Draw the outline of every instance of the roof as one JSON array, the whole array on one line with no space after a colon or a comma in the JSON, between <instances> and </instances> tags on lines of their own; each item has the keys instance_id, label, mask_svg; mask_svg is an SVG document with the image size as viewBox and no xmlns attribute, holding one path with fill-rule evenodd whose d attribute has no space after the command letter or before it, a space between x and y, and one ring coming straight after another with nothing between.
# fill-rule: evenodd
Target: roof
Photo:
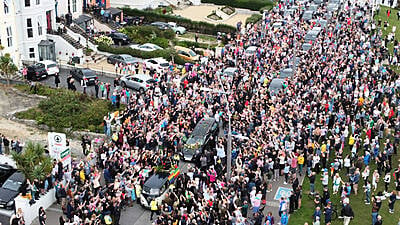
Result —
<instances>
[{"instance_id":1,"label":"roof","mask_svg":"<svg viewBox=\"0 0 400 225\"><path fill-rule=\"evenodd\" d=\"M208 131L215 122L215 119L213 118L203 118L203 119L199 121L192 133L191 136L193 137L197 136L201 136L205 135L205 132L209 132Z\"/></svg>"},{"instance_id":2,"label":"roof","mask_svg":"<svg viewBox=\"0 0 400 225\"><path fill-rule=\"evenodd\" d=\"M40 46L49 46L54 45L56 44L52 41L48 40L41 40L39 44L37 45Z\"/></svg>"},{"instance_id":3,"label":"roof","mask_svg":"<svg viewBox=\"0 0 400 225\"><path fill-rule=\"evenodd\" d=\"M148 75L144 74L137 74L131 77L136 77L140 79L145 81L148 80L152 79L152 77Z\"/></svg>"},{"instance_id":4,"label":"roof","mask_svg":"<svg viewBox=\"0 0 400 225\"><path fill-rule=\"evenodd\" d=\"M167 173L157 173L153 175L144 183L144 186L155 189L160 188L165 184L168 179L169 174Z\"/></svg>"},{"instance_id":5,"label":"roof","mask_svg":"<svg viewBox=\"0 0 400 225\"><path fill-rule=\"evenodd\" d=\"M79 24L83 24L93 19L92 18L92 17L88 15L83 14L81 15L77 18L73 20L74 23Z\"/></svg>"},{"instance_id":6,"label":"roof","mask_svg":"<svg viewBox=\"0 0 400 225\"><path fill-rule=\"evenodd\" d=\"M11 175L8 179L14 181L24 182L25 180L25 175L24 177L23 173L19 172L15 172L15 173Z\"/></svg>"}]
</instances>

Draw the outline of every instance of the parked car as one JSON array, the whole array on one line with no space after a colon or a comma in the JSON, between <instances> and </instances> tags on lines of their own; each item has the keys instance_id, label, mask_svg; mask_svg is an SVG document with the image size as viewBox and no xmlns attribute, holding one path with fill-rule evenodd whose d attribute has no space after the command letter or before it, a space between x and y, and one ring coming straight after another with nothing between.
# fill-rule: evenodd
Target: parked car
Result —
<instances>
[{"instance_id":1,"label":"parked car","mask_svg":"<svg viewBox=\"0 0 400 225\"><path fill-rule=\"evenodd\" d=\"M333 3L329 3L327 6L327 11L329 12L333 12L338 10L339 8L339 4Z\"/></svg>"},{"instance_id":2,"label":"parked car","mask_svg":"<svg viewBox=\"0 0 400 225\"><path fill-rule=\"evenodd\" d=\"M315 24L314 26L320 27L322 28L326 27L326 26L328 23L328 21L323 19L313 19L315 20L311 20L310 22Z\"/></svg>"},{"instance_id":3,"label":"parked car","mask_svg":"<svg viewBox=\"0 0 400 225\"><path fill-rule=\"evenodd\" d=\"M302 18L304 21L308 21L312 19L313 17L314 12L312 11L308 11L310 10L306 11L305 11L302 16Z\"/></svg>"},{"instance_id":4,"label":"parked car","mask_svg":"<svg viewBox=\"0 0 400 225\"><path fill-rule=\"evenodd\" d=\"M33 65L27 67L27 79L29 80L33 80L35 81L43 79L47 77L48 75L48 73L46 69L44 64L42 63L37 63Z\"/></svg>"},{"instance_id":5,"label":"parked car","mask_svg":"<svg viewBox=\"0 0 400 225\"><path fill-rule=\"evenodd\" d=\"M310 41L314 42L317 38L318 37L319 31L315 30L311 30L307 32L304 38L306 39L304 40L308 42Z\"/></svg>"},{"instance_id":6,"label":"parked car","mask_svg":"<svg viewBox=\"0 0 400 225\"><path fill-rule=\"evenodd\" d=\"M154 26L162 30L166 30L170 28L169 24L164 22L154 22L149 25Z\"/></svg>"},{"instance_id":7,"label":"parked car","mask_svg":"<svg viewBox=\"0 0 400 225\"><path fill-rule=\"evenodd\" d=\"M314 4L311 4L308 8L307 10L313 11L314 12L318 10L318 5Z\"/></svg>"},{"instance_id":8,"label":"parked car","mask_svg":"<svg viewBox=\"0 0 400 225\"><path fill-rule=\"evenodd\" d=\"M56 62L49 60L45 60L40 62L40 63L44 64L45 68L46 69L49 76L53 76L59 73L59 69Z\"/></svg>"},{"instance_id":9,"label":"parked car","mask_svg":"<svg viewBox=\"0 0 400 225\"><path fill-rule=\"evenodd\" d=\"M183 58L184 60L197 61L199 60L200 56L198 55L192 50L191 49L179 46L175 46L175 48L179 56Z\"/></svg>"},{"instance_id":10,"label":"parked car","mask_svg":"<svg viewBox=\"0 0 400 225\"><path fill-rule=\"evenodd\" d=\"M159 57L161 58L154 58L148 59L144 61L146 65L146 67L155 69L158 72L156 73L160 73L169 67L169 62L163 58Z\"/></svg>"},{"instance_id":11,"label":"parked car","mask_svg":"<svg viewBox=\"0 0 400 225\"><path fill-rule=\"evenodd\" d=\"M279 93L279 91L283 89L284 79L276 78L275 78L270 82L269 87L269 92L271 96L275 95L275 94Z\"/></svg>"},{"instance_id":12,"label":"parked car","mask_svg":"<svg viewBox=\"0 0 400 225\"><path fill-rule=\"evenodd\" d=\"M130 47L134 49L138 49L137 50L149 52L157 50L161 50L164 49L159 46L155 44L149 43L144 43L146 44L138 45L131 45Z\"/></svg>"},{"instance_id":13,"label":"parked car","mask_svg":"<svg viewBox=\"0 0 400 225\"><path fill-rule=\"evenodd\" d=\"M279 78L283 79L287 78L291 78L294 74L294 70L291 68L285 68L287 69L283 69L280 71Z\"/></svg>"},{"instance_id":14,"label":"parked car","mask_svg":"<svg viewBox=\"0 0 400 225\"><path fill-rule=\"evenodd\" d=\"M2 185L15 171L16 173L16 169L10 165L8 164L0 164L0 185Z\"/></svg>"},{"instance_id":15,"label":"parked car","mask_svg":"<svg viewBox=\"0 0 400 225\"><path fill-rule=\"evenodd\" d=\"M186 28L182 27L183 26L178 26L176 23L172 22L168 22L169 28L171 28L176 34L180 35L186 33Z\"/></svg>"},{"instance_id":16,"label":"parked car","mask_svg":"<svg viewBox=\"0 0 400 225\"><path fill-rule=\"evenodd\" d=\"M83 79L87 81L87 85L94 85L95 82L98 78L97 74L92 70L88 68L78 68L71 70L70 73L74 79L75 77L75 79L80 82Z\"/></svg>"},{"instance_id":17,"label":"parked car","mask_svg":"<svg viewBox=\"0 0 400 225\"><path fill-rule=\"evenodd\" d=\"M199 162L199 158L205 149L211 146L215 146L215 140L214 138L218 130L218 124L214 118L204 118L199 121L181 150L181 154L185 161L192 161Z\"/></svg>"},{"instance_id":18,"label":"parked car","mask_svg":"<svg viewBox=\"0 0 400 225\"><path fill-rule=\"evenodd\" d=\"M128 75L121 77L121 86L123 87L127 87L132 89L137 90L142 93L146 91L150 88L153 88L156 82L151 76L144 74L137 74L135 75Z\"/></svg>"},{"instance_id":19,"label":"parked car","mask_svg":"<svg viewBox=\"0 0 400 225\"><path fill-rule=\"evenodd\" d=\"M125 65L138 63L142 60L141 59L133 57L130 55L126 54L122 54L120 55L111 55L107 57L107 63L112 64L119 63L117 64L121 63Z\"/></svg>"},{"instance_id":20,"label":"parked car","mask_svg":"<svg viewBox=\"0 0 400 225\"><path fill-rule=\"evenodd\" d=\"M26 182L25 177L21 172L15 172L7 179L1 187L0 190L0 208L11 209L13 209L15 204L14 199L17 195L18 196L21 191L21 190L25 183Z\"/></svg>"},{"instance_id":21,"label":"parked car","mask_svg":"<svg viewBox=\"0 0 400 225\"><path fill-rule=\"evenodd\" d=\"M251 56L256 53L257 49L257 46L249 46L245 51L245 55L247 56Z\"/></svg>"},{"instance_id":22,"label":"parked car","mask_svg":"<svg viewBox=\"0 0 400 225\"><path fill-rule=\"evenodd\" d=\"M158 205L161 205L167 194L173 191L174 186L172 185L179 173L175 174L173 174L166 172L159 172L161 173L156 173L149 177L144 183L142 191L140 195L140 204L145 208L150 209L151 207L150 203L154 199L157 201ZM173 178L174 179L169 179L169 178Z\"/></svg>"},{"instance_id":23,"label":"parked car","mask_svg":"<svg viewBox=\"0 0 400 225\"><path fill-rule=\"evenodd\" d=\"M130 43L130 41L129 37L125 34L117 32L113 33L112 33L107 36L111 37L114 42L114 44L119 45L125 45Z\"/></svg>"}]
</instances>

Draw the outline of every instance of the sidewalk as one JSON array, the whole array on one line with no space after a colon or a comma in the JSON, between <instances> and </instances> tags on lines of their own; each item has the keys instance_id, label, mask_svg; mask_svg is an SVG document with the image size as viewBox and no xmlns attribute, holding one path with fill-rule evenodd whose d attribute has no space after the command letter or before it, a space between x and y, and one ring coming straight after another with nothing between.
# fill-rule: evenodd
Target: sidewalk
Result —
<instances>
[{"instance_id":1,"label":"sidewalk","mask_svg":"<svg viewBox=\"0 0 400 225\"><path fill-rule=\"evenodd\" d=\"M55 203L53 205L49 207L46 211L46 215L47 219L46 220L46 224L53 225L58 225L60 216L64 216L63 215L60 205L59 205ZM40 225L39 223L38 216L32 223L31 225Z\"/></svg>"}]
</instances>

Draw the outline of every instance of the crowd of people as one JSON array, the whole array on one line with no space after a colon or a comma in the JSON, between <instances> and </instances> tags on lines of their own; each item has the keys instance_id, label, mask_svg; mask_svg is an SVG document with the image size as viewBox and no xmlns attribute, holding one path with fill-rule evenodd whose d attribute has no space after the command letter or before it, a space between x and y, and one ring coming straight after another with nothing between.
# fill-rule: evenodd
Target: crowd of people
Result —
<instances>
[{"instance_id":1,"label":"crowd of people","mask_svg":"<svg viewBox=\"0 0 400 225\"><path fill-rule=\"evenodd\" d=\"M310 178L310 194L315 193L316 210L313 223L318 225L324 213L325 224L331 224L332 212L329 189L333 188L333 195L341 194L341 215L347 225L355 215L350 205L350 196L365 191L365 204L372 204L372 225L382 224L383 217L378 213L383 196L388 196L390 213L394 212L393 207L400 191L400 170L391 158L396 155L400 137L399 96L400 80L393 70L384 66L387 43L382 38L382 31L371 26L370 5L362 3L344 2L343 9L334 14L308 51L300 51L305 33L319 23L301 21L302 8L287 16L282 29L276 29L270 25L276 21L283 19L284 10L297 2L281 3L271 11L265 14L262 23L239 28L238 32L223 49L220 58L209 57L208 62L187 68L181 75L171 68L161 73L152 73L157 83L144 94L130 93L125 111L108 115L104 118L105 132L109 138L94 153L89 153L89 160L76 163L71 173L54 170L55 177L67 176L68 184L57 183L57 195L68 220L86 224L118 224L122 209L138 202L144 182L161 165L179 166L180 150L198 122L205 118L212 117L223 124L221 128L225 131L229 113L232 118L232 133L248 138L233 138L231 180L226 180L226 139L219 135L213 138L217 147L205 150L188 170L176 178L173 191L167 195L161 204L152 207L152 224L249 224L288 224L288 215L301 206L302 189L297 177L304 174ZM293 191L290 196L282 198L279 205L279 218L274 218L273 213L264 214L267 193L271 191L271 181L280 180L292 184ZM286 79L277 93L269 93L268 85L272 79L280 76L280 70L287 67L295 68L294 76ZM223 71L225 67L232 64L238 69L233 77L224 76ZM324 190L320 198L315 189L316 177L319 173ZM378 183L383 176L385 184L385 193L376 193ZM322 7L317 11L316 18L323 19L326 9ZM247 46L258 46L255 54L246 54ZM390 183L396 183L395 190L388 189ZM105 188L100 184L101 176L105 179ZM339 176L344 168L347 179ZM226 99L222 90L230 90ZM176 77L186 76L183 83ZM203 87L220 91L206 91ZM376 171L369 170L376 165ZM361 180L363 187L357 186Z\"/></svg>"},{"instance_id":2,"label":"crowd of people","mask_svg":"<svg viewBox=\"0 0 400 225\"><path fill-rule=\"evenodd\" d=\"M316 208L313 217L313 224L320 224L323 215L325 224L331 224L333 212L329 189L340 196L341 214L346 225L356 216L351 206L351 196L365 191L365 204L372 204L371 225L381 225L384 219L379 213L383 199L388 199L389 213L394 213L394 206L400 192L400 168L394 160L400 141L400 77L390 68L383 65L388 58L386 52L388 42L382 39L382 31L371 25L371 6L363 2L343 2L343 9L334 13L308 51L300 51L306 32L319 24L318 19L326 19L326 5L319 8L315 16L316 22L306 22L301 19L303 8L299 6L292 16L284 11L298 2L286 0L264 14L261 23L238 26L237 33L222 50L220 57L210 57L207 62L188 67L178 73L172 66L161 73L151 69L151 74L157 82L145 93L125 92L123 103L127 104L126 110L104 116L104 131L107 136L93 152L87 154L87 160L75 161L71 170L63 170L61 163L56 163L51 175L58 201L67 217L60 217L60 224L119 224L122 209L139 203L144 182L162 166L166 169L180 167L180 151L198 122L211 117L221 124L222 134L210 138L216 145L201 152L198 159L176 178L173 191L167 194L161 204L157 202L151 204L151 223L157 225L254 224L259 225L288 224L288 215L301 207L302 189L298 176L308 176ZM290 196L281 197L277 219L271 212L264 216L267 193L271 191L271 183L278 180L291 184L293 189ZM231 179L227 180L226 133L229 115L232 119L232 132L237 137L233 138ZM288 67L294 68L293 76L285 79L277 92L271 93L269 87L270 80L280 77L280 70ZM224 76L223 69L233 65L238 69L233 76ZM320 194L315 190L316 182L322 182L325 190ZM395 54L390 61L397 61L399 44L395 41ZM271 26L275 21L284 21L281 29ZM257 46L257 50L250 54L245 51L248 46ZM378 183L383 179L385 192L379 192ZM109 96L106 86L99 94ZM395 190L388 189L394 182Z\"/></svg>"}]
</instances>

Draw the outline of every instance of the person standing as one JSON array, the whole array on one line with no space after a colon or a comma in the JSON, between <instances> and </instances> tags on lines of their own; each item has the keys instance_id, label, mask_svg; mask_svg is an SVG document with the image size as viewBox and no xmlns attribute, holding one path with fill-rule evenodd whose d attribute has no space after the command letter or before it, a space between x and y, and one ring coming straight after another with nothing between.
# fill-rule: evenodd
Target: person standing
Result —
<instances>
[{"instance_id":1,"label":"person standing","mask_svg":"<svg viewBox=\"0 0 400 225\"><path fill-rule=\"evenodd\" d=\"M3 135L3 139L2 137L3 141L2 139L4 146L4 153L7 155L11 154L10 153L10 148L9 150L10 145L10 141Z\"/></svg>"},{"instance_id":2,"label":"person standing","mask_svg":"<svg viewBox=\"0 0 400 225\"><path fill-rule=\"evenodd\" d=\"M59 75L57 72L54 76L55 80L55 85L57 89L59 86L60 80Z\"/></svg>"},{"instance_id":3,"label":"person standing","mask_svg":"<svg viewBox=\"0 0 400 225\"><path fill-rule=\"evenodd\" d=\"M367 180L366 183L364 192L365 192L366 199L365 200L365 204L370 204L371 194L371 185L369 180Z\"/></svg>"},{"instance_id":4,"label":"person standing","mask_svg":"<svg viewBox=\"0 0 400 225\"><path fill-rule=\"evenodd\" d=\"M99 90L99 80L96 80L95 83L94 88L95 86L95 97L98 98Z\"/></svg>"},{"instance_id":5,"label":"person standing","mask_svg":"<svg viewBox=\"0 0 400 225\"><path fill-rule=\"evenodd\" d=\"M393 190L389 198L388 207L389 205L389 213L393 214L394 212L394 205L396 201L396 192L397 191Z\"/></svg>"},{"instance_id":6,"label":"person standing","mask_svg":"<svg viewBox=\"0 0 400 225\"><path fill-rule=\"evenodd\" d=\"M354 217L354 213L349 203L349 199L347 198L346 197L343 201L343 206L341 211L341 215L344 217L344 225L348 225L349 224L351 219Z\"/></svg>"},{"instance_id":7,"label":"person standing","mask_svg":"<svg viewBox=\"0 0 400 225\"><path fill-rule=\"evenodd\" d=\"M377 220L374 225L382 225L383 223L383 221L381 215L378 215L377 218Z\"/></svg>"},{"instance_id":8,"label":"person standing","mask_svg":"<svg viewBox=\"0 0 400 225\"><path fill-rule=\"evenodd\" d=\"M39 210L39 225L46 225L46 215L45 211L43 207L40 207Z\"/></svg>"},{"instance_id":9,"label":"person standing","mask_svg":"<svg viewBox=\"0 0 400 225\"><path fill-rule=\"evenodd\" d=\"M155 212L158 216L159 213L159 210L158 203L155 198L153 199L152 200L150 204L151 212L150 220L153 220L153 216Z\"/></svg>"},{"instance_id":10,"label":"person standing","mask_svg":"<svg viewBox=\"0 0 400 225\"><path fill-rule=\"evenodd\" d=\"M83 89L83 93L86 94L87 83L87 79L81 79L81 86Z\"/></svg>"},{"instance_id":11,"label":"person standing","mask_svg":"<svg viewBox=\"0 0 400 225\"><path fill-rule=\"evenodd\" d=\"M3 150L2 146L3 142L3 137L0 133L0 154L3 154Z\"/></svg>"}]
</instances>

